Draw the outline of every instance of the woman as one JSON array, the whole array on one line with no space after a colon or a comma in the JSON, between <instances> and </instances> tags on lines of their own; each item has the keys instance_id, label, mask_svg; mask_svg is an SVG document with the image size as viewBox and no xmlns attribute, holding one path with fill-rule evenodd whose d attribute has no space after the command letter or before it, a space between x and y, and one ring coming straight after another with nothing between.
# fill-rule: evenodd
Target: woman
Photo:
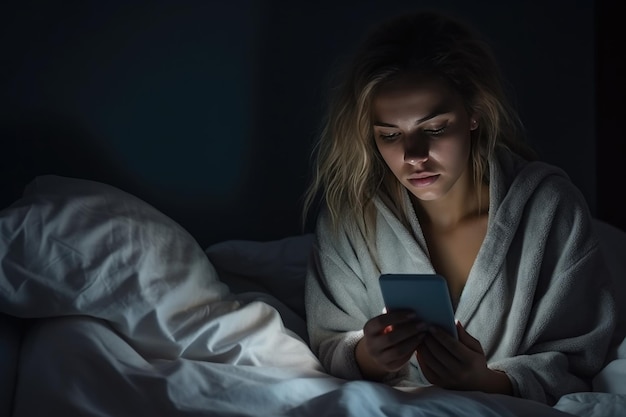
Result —
<instances>
[{"instance_id":1,"label":"woman","mask_svg":"<svg viewBox=\"0 0 626 417\"><path fill-rule=\"evenodd\" d=\"M507 102L497 64L485 43L461 23L439 14L422 12L390 20L373 31L359 50L332 103L317 150L315 177L308 192L307 209L320 194L324 205L317 220L316 241L307 276L306 305L311 347L331 374L348 379L366 378L396 385L434 385L446 388L509 394L550 404L566 393L590 390L590 380L601 369L614 326L614 304L608 288L608 277L584 198L561 170L534 160L532 151L525 146L516 113ZM378 278L382 273L439 273L446 278L457 321L458 341L404 310L385 313Z\"/></svg>"}]
</instances>

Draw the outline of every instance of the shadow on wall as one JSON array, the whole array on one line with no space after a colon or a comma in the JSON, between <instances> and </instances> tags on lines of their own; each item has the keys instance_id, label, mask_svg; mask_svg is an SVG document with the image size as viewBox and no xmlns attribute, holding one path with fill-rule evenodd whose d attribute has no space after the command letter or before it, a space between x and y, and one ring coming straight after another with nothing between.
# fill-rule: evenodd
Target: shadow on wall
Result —
<instances>
[{"instance_id":1,"label":"shadow on wall","mask_svg":"<svg viewBox=\"0 0 626 417\"><path fill-rule=\"evenodd\" d=\"M145 201L173 219L190 232L203 247L224 240L233 239L272 240L299 233L300 209L296 204L276 204L281 199L262 198L266 173L260 172L255 176L246 176L241 187L256 190L248 195L255 198L240 197L232 198L212 189L216 182L229 183L224 177L229 171L216 167L222 175L205 176L200 173L190 180L204 183L206 188L197 190L172 186L156 185L134 168L133 161L125 162L122 154L112 145L109 138L95 135L78 120L49 112L25 112L22 116L10 119L6 118L0 120L0 148L3 160L0 166L0 209L5 208L20 198L25 187L37 176L51 174L85 179L107 183L128 192ZM166 161L161 170L161 175L166 176L185 171L180 162ZM225 161L239 158L226 153L217 157ZM186 151L184 142L180 147L177 151ZM283 198L292 200L286 192ZM203 166L205 173L211 169Z\"/></svg>"},{"instance_id":2,"label":"shadow on wall","mask_svg":"<svg viewBox=\"0 0 626 417\"><path fill-rule=\"evenodd\" d=\"M41 114L32 113L17 119L0 121L1 148L4 156L0 169L0 207L4 208L20 198L25 186L37 176L49 174L82 178L104 182L122 188L128 188L122 184L128 183L128 176L123 167L116 163L113 155L94 138L77 122L51 113Z\"/></svg>"},{"instance_id":3,"label":"shadow on wall","mask_svg":"<svg viewBox=\"0 0 626 417\"><path fill-rule=\"evenodd\" d=\"M303 190L306 159L292 129L274 125L252 127L252 75L257 72L258 2L132 2L47 2L40 0L26 0L9 4L0 17L0 46L5 58L0 66L0 151L3 157L0 203L5 206L20 196L25 184L37 175L50 174L73 176L108 182L145 200L189 230L204 245L226 239L273 239L300 232L299 198ZM294 102L288 98L278 103L273 98L273 90L262 90L261 107L272 103L294 109ZM266 117L275 120L294 119L282 109L275 107Z\"/></svg>"}]
</instances>

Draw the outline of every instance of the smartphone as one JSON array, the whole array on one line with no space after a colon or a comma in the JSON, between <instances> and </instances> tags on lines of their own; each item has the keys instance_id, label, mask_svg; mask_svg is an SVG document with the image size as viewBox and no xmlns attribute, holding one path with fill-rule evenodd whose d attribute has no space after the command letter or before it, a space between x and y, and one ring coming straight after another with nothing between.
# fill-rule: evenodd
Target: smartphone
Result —
<instances>
[{"instance_id":1,"label":"smartphone","mask_svg":"<svg viewBox=\"0 0 626 417\"><path fill-rule=\"evenodd\" d=\"M456 339L458 339L453 310L446 280L440 274L383 274L378 278L387 311L402 309L414 310L420 320L442 328Z\"/></svg>"}]
</instances>

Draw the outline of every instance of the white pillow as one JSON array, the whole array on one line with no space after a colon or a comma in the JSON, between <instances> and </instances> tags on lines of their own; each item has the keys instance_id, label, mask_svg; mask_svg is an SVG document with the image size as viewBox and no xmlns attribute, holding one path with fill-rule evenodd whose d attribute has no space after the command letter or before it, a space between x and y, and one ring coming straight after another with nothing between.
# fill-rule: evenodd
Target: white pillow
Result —
<instances>
[{"instance_id":1,"label":"white pillow","mask_svg":"<svg viewBox=\"0 0 626 417\"><path fill-rule=\"evenodd\" d=\"M568 394L560 398L558 402L553 408L570 414L574 416L589 417L624 417L626 410L626 395L615 394L596 392L582 392Z\"/></svg>"},{"instance_id":2,"label":"white pillow","mask_svg":"<svg viewBox=\"0 0 626 417\"><path fill-rule=\"evenodd\" d=\"M617 359L613 360L601 370L601 372L596 375L593 380L593 391L607 393L620 394L626 396L626 359Z\"/></svg>"},{"instance_id":3,"label":"white pillow","mask_svg":"<svg viewBox=\"0 0 626 417\"><path fill-rule=\"evenodd\" d=\"M607 365L593 378L593 391L600 392L626 395L626 274L626 233L607 223L596 219L594 222L607 265L611 274L618 316L616 329L611 350L607 359ZM602 399L611 397L598 397Z\"/></svg>"},{"instance_id":4,"label":"white pillow","mask_svg":"<svg viewBox=\"0 0 626 417\"><path fill-rule=\"evenodd\" d=\"M0 213L0 312L19 317L49 317L82 314L104 319L134 343L137 350L164 358L177 357L184 349L187 314L195 313L200 317L210 303L220 301L228 292L228 288L218 280L215 270L197 241L177 223L142 200L112 186L92 181L55 176L41 176L28 185L22 198Z\"/></svg>"},{"instance_id":5,"label":"white pillow","mask_svg":"<svg viewBox=\"0 0 626 417\"><path fill-rule=\"evenodd\" d=\"M302 234L271 241L261 241L231 240L217 243L208 247L206 251L209 258L218 271L221 280L229 285L232 292L237 293L256 291L263 291L272 295L294 311L304 320L305 315L304 300L304 283L308 258L313 242L313 234Z\"/></svg>"},{"instance_id":6,"label":"white pillow","mask_svg":"<svg viewBox=\"0 0 626 417\"><path fill-rule=\"evenodd\" d=\"M614 341L615 350L611 359L619 358L626 359L626 255L626 232L623 231L601 220L595 219L594 223L600 243L611 277L614 289L613 294L615 298L618 315Z\"/></svg>"}]
</instances>

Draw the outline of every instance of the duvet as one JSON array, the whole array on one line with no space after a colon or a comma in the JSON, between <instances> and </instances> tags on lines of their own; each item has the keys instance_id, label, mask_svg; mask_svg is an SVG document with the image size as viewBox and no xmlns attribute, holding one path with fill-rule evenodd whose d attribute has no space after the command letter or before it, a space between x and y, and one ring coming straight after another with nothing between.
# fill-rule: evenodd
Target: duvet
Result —
<instances>
[{"instance_id":1,"label":"duvet","mask_svg":"<svg viewBox=\"0 0 626 417\"><path fill-rule=\"evenodd\" d=\"M118 189L100 183L46 175L31 183L20 200L0 213L0 312L30 322L21 344L12 403L12 417L53 415L76 416L471 416L617 416L626 410L625 395L593 393L593 398L575 394L565 397L554 407L519 398L474 392L447 391L432 387L408 391L368 381L346 381L328 375L308 347L297 299L277 299L268 287L287 288L294 283L274 276L254 288L242 288L228 271L250 259L235 256L228 246L219 245L205 252L185 229L146 203ZM258 267L258 277L266 274L271 259Z\"/></svg>"}]
</instances>

